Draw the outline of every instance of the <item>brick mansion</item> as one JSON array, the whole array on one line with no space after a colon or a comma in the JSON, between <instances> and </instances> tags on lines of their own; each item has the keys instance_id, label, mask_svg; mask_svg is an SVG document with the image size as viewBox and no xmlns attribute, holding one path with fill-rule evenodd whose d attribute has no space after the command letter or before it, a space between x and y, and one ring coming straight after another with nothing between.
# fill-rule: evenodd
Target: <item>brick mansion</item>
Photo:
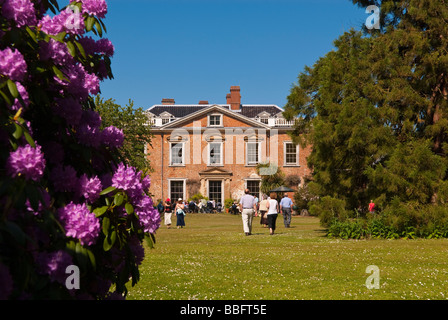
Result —
<instances>
[{"instance_id":1,"label":"brick mansion","mask_svg":"<svg viewBox=\"0 0 448 320\"><path fill-rule=\"evenodd\" d=\"M306 159L311 152L311 148L301 149L292 142L288 132L292 130L293 121L287 121L283 116L283 109L273 104L258 105L241 103L240 86L232 86L226 97L226 104L212 104L207 101L200 101L196 104L181 105L175 103L175 99L163 99L161 104L152 105L146 112L152 127L152 146L148 146L147 153L154 171L151 175L151 191L154 199L176 199L181 198L186 200L195 194L200 193L212 200L223 203L225 199L231 198L237 201L243 194L245 188L249 188L252 193L260 197L260 186L261 176L257 174L257 163L275 163L286 176L293 175L303 177L310 174L310 170L307 166Z\"/></svg>"}]
</instances>

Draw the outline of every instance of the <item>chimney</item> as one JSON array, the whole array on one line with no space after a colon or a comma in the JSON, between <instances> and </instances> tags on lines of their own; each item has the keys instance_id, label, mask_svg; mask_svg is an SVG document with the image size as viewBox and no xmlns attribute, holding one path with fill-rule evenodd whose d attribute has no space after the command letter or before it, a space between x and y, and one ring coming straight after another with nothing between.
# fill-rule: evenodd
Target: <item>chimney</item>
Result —
<instances>
[{"instance_id":1,"label":"chimney","mask_svg":"<svg viewBox=\"0 0 448 320\"><path fill-rule=\"evenodd\" d=\"M226 95L226 100L227 102L226 103L230 105L231 103L231 94L230 93Z\"/></svg>"},{"instance_id":2,"label":"chimney","mask_svg":"<svg viewBox=\"0 0 448 320\"><path fill-rule=\"evenodd\" d=\"M164 98L163 100L162 98L162 105L173 105L175 104L175 100L173 99Z\"/></svg>"},{"instance_id":3,"label":"chimney","mask_svg":"<svg viewBox=\"0 0 448 320\"><path fill-rule=\"evenodd\" d=\"M208 105L209 103L209 102L205 100L201 100L200 102L199 100L199 105Z\"/></svg>"},{"instance_id":4,"label":"chimney","mask_svg":"<svg viewBox=\"0 0 448 320\"><path fill-rule=\"evenodd\" d=\"M240 110L241 102L240 86L231 86L230 91L230 98L228 94L227 97L227 103L231 105L231 110Z\"/></svg>"}]
</instances>

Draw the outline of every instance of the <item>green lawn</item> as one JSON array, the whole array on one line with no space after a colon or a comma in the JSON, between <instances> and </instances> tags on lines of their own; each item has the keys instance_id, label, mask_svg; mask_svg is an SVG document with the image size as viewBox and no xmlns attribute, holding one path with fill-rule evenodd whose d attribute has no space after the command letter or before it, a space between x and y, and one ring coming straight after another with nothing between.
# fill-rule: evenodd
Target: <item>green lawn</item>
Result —
<instances>
[{"instance_id":1,"label":"green lawn","mask_svg":"<svg viewBox=\"0 0 448 320\"><path fill-rule=\"evenodd\" d=\"M448 299L448 240L340 240L327 238L316 217L293 217L291 228L284 229L281 215L277 221L277 234L270 237L268 229L260 227L258 216L254 221L253 236L244 236L241 217L228 214L192 214L186 216L186 229L166 229L163 224L157 232L155 249L146 249L147 255L141 267L140 283L129 289L128 299L162 299L166 300L195 299L226 299L230 300L259 299L414 299ZM376 265L380 271L380 289L367 289L365 283L369 274L365 272L368 265Z\"/></svg>"}]
</instances>

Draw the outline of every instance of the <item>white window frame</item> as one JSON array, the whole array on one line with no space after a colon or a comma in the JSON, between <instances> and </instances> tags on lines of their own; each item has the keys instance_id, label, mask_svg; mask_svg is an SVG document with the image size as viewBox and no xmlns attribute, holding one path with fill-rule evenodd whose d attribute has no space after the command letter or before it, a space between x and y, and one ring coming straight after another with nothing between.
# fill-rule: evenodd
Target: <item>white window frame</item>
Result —
<instances>
[{"instance_id":1,"label":"white window frame","mask_svg":"<svg viewBox=\"0 0 448 320\"><path fill-rule=\"evenodd\" d=\"M291 141L284 141L283 146L284 162L284 166L300 166L299 161L299 146L297 143L296 148L296 162L294 163L288 163L287 160L287 152L286 154L287 145L290 144L294 145L295 144Z\"/></svg>"},{"instance_id":2,"label":"white window frame","mask_svg":"<svg viewBox=\"0 0 448 320\"><path fill-rule=\"evenodd\" d=\"M253 181L257 181L259 184L259 192L257 197L258 197L260 203L261 199L261 194L262 196L261 187L261 179L257 178L247 178L249 179L245 179L245 189L248 189L248 182L251 181L251 182Z\"/></svg>"},{"instance_id":3,"label":"white window frame","mask_svg":"<svg viewBox=\"0 0 448 320\"><path fill-rule=\"evenodd\" d=\"M186 198L186 180L188 179L182 178L169 178L168 181L168 190L169 198L171 201L171 203L179 201L178 200L178 198L174 199L173 198L171 194L171 184L173 181L176 182L182 181L183 183L183 195L182 199L185 200Z\"/></svg>"},{"instance_id":4,"label":"white window frame","mask_svg":"<svg viewBox=\"0 0 448 320\"><path fill-rule=\"evenodd\" d=\"M209 114L207 118L208 119L207 126L210 127L223 127L223 115L219 113L211 113L213 114ZM219 116L220 122L220 124L216 125L218 124L213 124L213 126L210 122L210 118L213 116L213 117L218 116Z\"/></svg>"},{"instance_id":5,"label":"white window frame","mask_svg":"<svg viewBox=\"0 0 448 320\"><path fill-rule=\"evenodd\" d=\"M259 162L260 164L261 154L261 143L257 141L247 141L245 142L246 160L246 166L256 166ZM257 144L258 146L258 157L257 162L253 163L249 163L249 152L248 148L249 144Z\"/></svg>"},{"instance_id":6,"label":"white window frame","mask_svg":"<svg viewBox=\"0 0 448 320\"><path fill-rule=\"evenodd\" d=\"M220 181L221 183L221 201L222 207L224 204L224 180L222 179L207 179L207 196L210 200L210 182L214 181L215 182Z\"/></svg>"},{"instance_id":7,"label":"white window frame","mask_svg":"<svg viewBox=\"0 0 448 320\"><path fill-rule=\"evenodd\" d=\"M216 142L208 142L207 149L207 165L210 166L223 166L223 153L224 151L223 146L223 142L218 142L214 141ZM211 163L210 160L210 154L211 144L219 144L220 146L220 156L219 163Z\"/></svg>"},{"instance_id":8,"label":"white window frame","mask_svg":"<svg viewBox=\"0 0 448 320\"><path fill-rule=\"evenodd\" d=\"M185 143L183 142L170 142L169 155L169 166L185 166ZM173 145L181 145L182 147L182 162L181 164L177 163L173 163L172 154L172 149Z\"/></svg>"}]
</instances>

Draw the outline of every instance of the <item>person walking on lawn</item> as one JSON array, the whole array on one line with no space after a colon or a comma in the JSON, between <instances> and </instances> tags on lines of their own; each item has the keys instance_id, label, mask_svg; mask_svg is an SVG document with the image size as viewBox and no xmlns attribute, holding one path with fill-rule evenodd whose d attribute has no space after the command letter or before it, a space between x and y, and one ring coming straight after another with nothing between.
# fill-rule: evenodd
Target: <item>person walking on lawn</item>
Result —
<instances>
[{"instance_id":1,"label":"person walking on lawn","mask_svg":"<svg viewBox=\"0 0 448 320\"><path fill-rule=\"evenodd\" d=\"M284 225L286 228L290 228L291 218L292 200L289 198L287 193L285 193L283 198L281 199L280 204L280 211L282 212L284 221Z\"/></svg>"}]
</instances>

